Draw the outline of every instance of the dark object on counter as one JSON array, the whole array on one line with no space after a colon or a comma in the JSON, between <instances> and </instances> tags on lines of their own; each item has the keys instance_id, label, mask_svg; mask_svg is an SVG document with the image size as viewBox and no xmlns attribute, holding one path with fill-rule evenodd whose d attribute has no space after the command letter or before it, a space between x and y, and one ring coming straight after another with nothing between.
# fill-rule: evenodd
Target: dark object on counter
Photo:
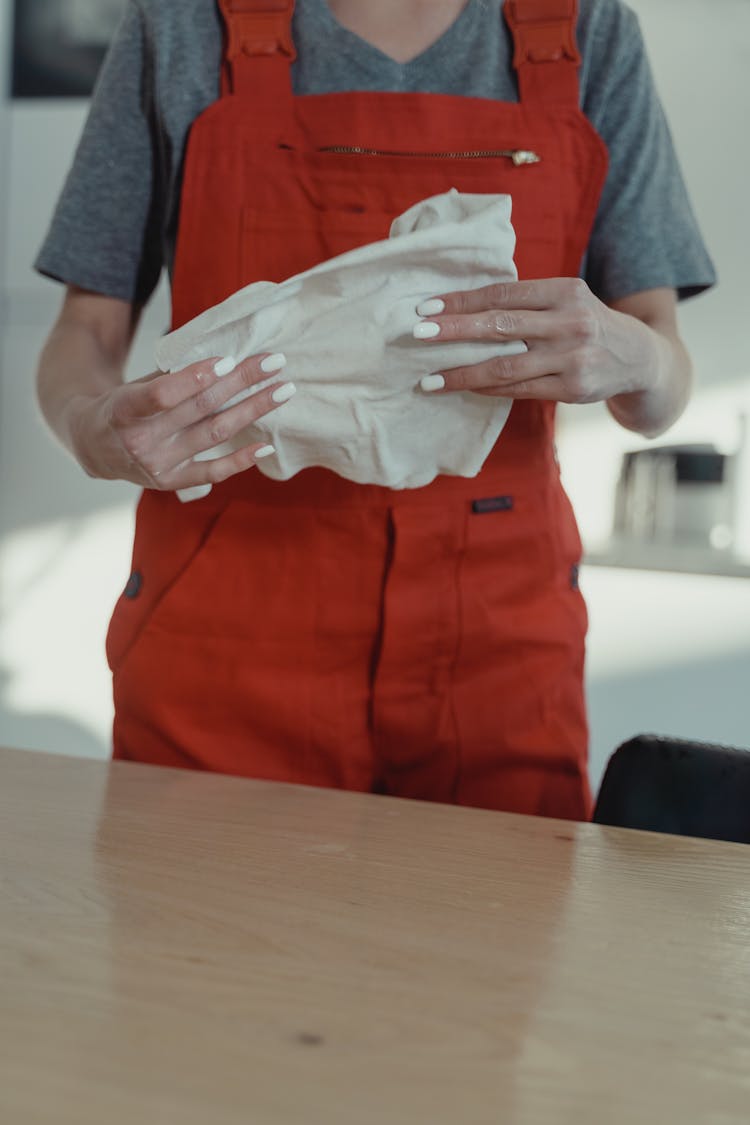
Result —
<instances>
[{"instance_id":1,"label":"dark object on counter","mask_svg":"<svg viewBox=\"0 0 750 1125\"><path fill-rule=\"evenodd\" d=\"M652 735L641 734L621 745L610 759L601 784L593 816L595 823L750 844L750 750Z\"/></svg>"},{"instance_id":2,"label":"dark object on counter","mask_svg":"<svg viewBox=\"0 0 750 1125\"><path fill-rule=\"evenodd\" d=\"M734 479L731 469L733 458L722 454L713 445L697 444L650 447L624 454L616 495L614 530L617 536L644 542L712 547L728 547L731 543L734 508Z\"/></svg>"}]
</instances>

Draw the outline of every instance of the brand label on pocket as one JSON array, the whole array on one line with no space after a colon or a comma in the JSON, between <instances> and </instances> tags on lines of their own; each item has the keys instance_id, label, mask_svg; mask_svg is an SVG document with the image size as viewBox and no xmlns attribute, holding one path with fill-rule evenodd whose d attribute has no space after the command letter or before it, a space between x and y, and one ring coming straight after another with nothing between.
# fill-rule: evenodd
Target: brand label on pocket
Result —
<instances>
[{"instance_id":1,"label":"brand label on pocket","mask_svg":"<svg viewBox=\"0 0 750 1125\"><path fill-rule=\"evenodd\" d=\"M514 505L513 497L509 495L474 500L472 503L472 511L476 514L483 514L500 511L512 510Z\"/></svg>"}]
</instances>

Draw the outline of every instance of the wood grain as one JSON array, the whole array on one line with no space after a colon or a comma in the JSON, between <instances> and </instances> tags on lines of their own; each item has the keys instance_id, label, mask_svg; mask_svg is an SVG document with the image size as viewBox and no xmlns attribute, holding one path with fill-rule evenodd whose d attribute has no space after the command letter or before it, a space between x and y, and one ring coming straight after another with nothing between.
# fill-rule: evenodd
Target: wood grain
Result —
<instances>
[{"instance_id":1,"label":"wood grain","mask_svg":"<svg viewBox=\"0 0 750 1125\"><path fill-rule=\"evenodd\" d=\"M0 1121L9 1125L178 1124L347 1125L464 1122L534 1125L746 1123L750 1120L750 848L378 797L0 750Z\"/></svg>"}]
</instances>

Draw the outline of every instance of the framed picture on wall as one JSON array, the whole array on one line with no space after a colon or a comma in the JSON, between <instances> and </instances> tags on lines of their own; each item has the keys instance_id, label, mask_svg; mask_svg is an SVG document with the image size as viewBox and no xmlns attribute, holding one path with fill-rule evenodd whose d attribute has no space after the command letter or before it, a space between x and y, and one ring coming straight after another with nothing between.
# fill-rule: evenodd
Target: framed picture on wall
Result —
<instances>
[{"instance_id":1,"label":"framed picture on wall","mask_svg":"<svg viewBox=\"0 0 750 1125\"><path fill-rule=\"evenodd\" d=\"M91 92L109 42L125 6L125 0L14 0L12 94L15 98L54 97L88 97Z\"/></svg>"}]
</instances>

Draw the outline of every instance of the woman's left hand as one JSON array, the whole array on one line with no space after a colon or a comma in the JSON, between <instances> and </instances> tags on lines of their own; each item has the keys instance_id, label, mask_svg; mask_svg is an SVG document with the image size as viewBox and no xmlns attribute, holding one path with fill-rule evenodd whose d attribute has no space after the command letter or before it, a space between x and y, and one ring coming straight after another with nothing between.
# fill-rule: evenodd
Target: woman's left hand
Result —
<instances>
[{"instance_id":1,"label":"woman's left hand","mask_svg":"<svg viewBox=\"0 0 750 1125\"><path fill-rule=\"evenodd\" d=\"M657 378L660 365L660 340L658 334L636 317L614 310L596 298L584 281L576 278L555 278L495 284L478 289L451 293L420 304L417 315L432 314L415 325L414 337L428 341L525 341L528 351L518 354L507 354L470 366L438 371L421 382L424 390L441 392L474 391L483 394L514 398L554 400L567 403L590 403L649 389Z\"/></svg>"}]
</instances>

